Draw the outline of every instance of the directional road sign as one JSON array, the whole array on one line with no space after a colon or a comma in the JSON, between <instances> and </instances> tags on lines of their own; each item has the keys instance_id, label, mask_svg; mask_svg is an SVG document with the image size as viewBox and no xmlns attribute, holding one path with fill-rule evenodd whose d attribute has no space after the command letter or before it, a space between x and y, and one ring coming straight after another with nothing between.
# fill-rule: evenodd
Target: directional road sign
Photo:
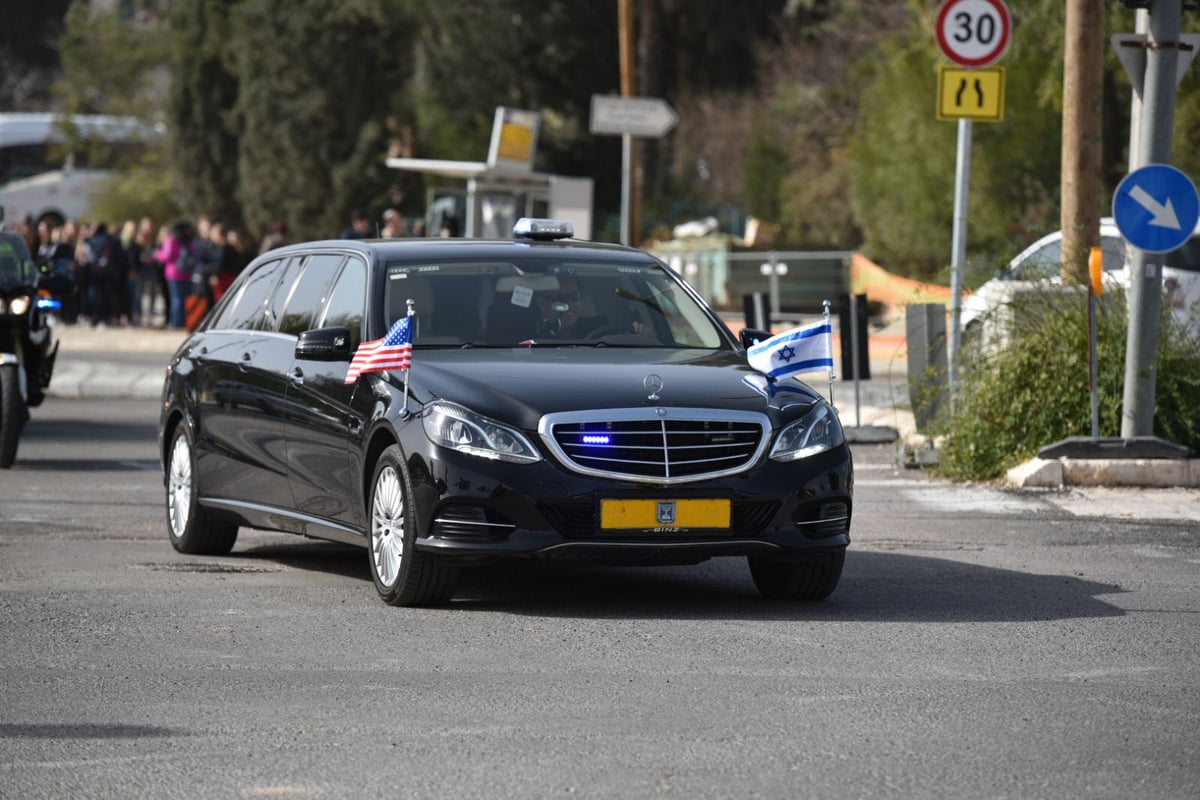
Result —
<instances>
[{"instance_id":1,"label":"directional road sign","mask_svg":"<svg viewBox=\"0 0 1200 800\"><path fill-rule=\"evenodd\" d=\"M1146 252L1163 253L1177 249L1187 241L1200 219L1200 195L1191 179L1175 167L1164 164L1150 164L1130 173L1119 184L1113 197L1113 213L1118 229L1130 244Z\"/></svg>"},{"instance_id":2,"label":"directional road sign","mask_svg":"<svg viewBox=\"0 0 1200 800\"><path fill-rule=\"evenodd\" d=\"M989 66L999 60L1008 47L1012 28L1011 15L1004 0L946 0L939 12L936 25L937 40L943 52L950 60L963 67L976 68Z\"/></svg>"},{"instance_id":3,"label":"directional road sign","mask_svg":"<svg viewBox=\"0 0 1200 800\"><path fill-rule=\"evenodd\" d=\"M648 138L661 138L674 127L678 119L676 114L670 105L660 98L630 97L592 94L590 132L594 134L625 135Z\"/></svg>"},{"instance_id":4,"label":"directional road sign","mask_svg":"<svg viewBox=\"0 0 1200 800\"><path fill-rule=\"evenodd\" d=\"M1003 66L984 69L965 69L939 65L939 76L936 118L940 120L962 119L989 122L1003 121L1005 72Z\"/></svg>"}]
</instances>

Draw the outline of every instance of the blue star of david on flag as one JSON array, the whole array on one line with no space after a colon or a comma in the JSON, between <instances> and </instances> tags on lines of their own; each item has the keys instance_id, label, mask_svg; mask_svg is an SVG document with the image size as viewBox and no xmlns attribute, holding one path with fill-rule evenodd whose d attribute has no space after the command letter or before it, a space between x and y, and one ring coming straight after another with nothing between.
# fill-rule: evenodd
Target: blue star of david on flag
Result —
<instances>
[{"instance_id":1,"label":"blue star of david on flag","mask_svg":"<svg viewBox=\"0 0 1200 800\"><path fill-rule=\"evenodd\" d=\"M831 326L827 319L819 322L785 331L747 349L747 361L755 369L771 377L776 378L824 370L833 373L832 337Z\"/></svg>"}]
</instances>

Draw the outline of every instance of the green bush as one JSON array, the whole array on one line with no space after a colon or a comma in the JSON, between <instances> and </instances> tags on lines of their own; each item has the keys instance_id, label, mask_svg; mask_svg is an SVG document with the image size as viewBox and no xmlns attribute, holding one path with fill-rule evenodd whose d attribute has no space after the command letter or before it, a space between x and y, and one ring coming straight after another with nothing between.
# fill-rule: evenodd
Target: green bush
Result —
<instances>
[{"instance_id":1,"label":"green bush","mask_svg":"<svg viewBox=\"0 0 1200 800\"><path fill-rule=\"evenodd\" d=\"M990 480L1002 477L1007 470L1035 456L1039 448L1071 436L1091 436L1091 404L1089 387L1087 299L1082 290L1049 287L1014 301L1006 311L1013 321L1008 343L990 345L978 336L968 336L961 352L958 390L935 424L933 433L944 435L939 468L945 476L963 480ZM1167 312L1160 323L1154 434L1200 453L1200 339L1184 330ZM1120 437L1127 329L1126 304L1122 293L1109 293L1098 302L1096 315L1098 366L1099 436Z\"/></svg>"}]
</instances>

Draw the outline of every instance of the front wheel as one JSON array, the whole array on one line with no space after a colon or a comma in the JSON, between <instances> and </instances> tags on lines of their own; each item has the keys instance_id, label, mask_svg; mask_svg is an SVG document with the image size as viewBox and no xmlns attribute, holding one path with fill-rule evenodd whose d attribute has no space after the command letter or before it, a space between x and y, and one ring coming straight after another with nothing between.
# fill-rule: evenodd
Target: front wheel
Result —
<instances>
[{"instance_id":1,"label":"front wheel","mask_svg":"<svg viewBox=\"0 0 1200 800\"><path fill-rule=\"evenodd\" d=\"M0 468L8 469L15 461L19 437L27 417L27 413L20 390L18 373L19 365L6 364L0 367Z\"/></svg>"},{"instance_id":2,"label":"front wheel","mask_svg":"<svg viewBox=\"0 0 1200 800\"><path fill-rule=\"evenodd\" d=\"M383 452L375 468L370 495L370 568L376 588L384 601L395 606L426 606L447 603L453 595L457 578L457 570L440 563L435 558L417 551L415 545L418 527L417 509L412 501L413 493L412 484L398 446L392 445Z\"/></svg>"},{"instance_id":3,"label":"front wheel","mask_svg":"<svg viewBox=\"0 0 1200 800\"><path fill-rule=\"evenodd\" d=\"M814 601L824 599L834 591L840 579L845 553L840 551L815 555L799 560L778 559L770 557L749 557L748 562L752 578L760 593L769 599L789 601Z\"/></svg>"},{"instance_id":4,"label":"front wheel","mask_svg":"<svg viewBox=\"0 0 1200 800\"><path fill-rule=\"evenodd\" d=\"M167 483L166 496L168 531L171 542L177 551L190 554L219 555L228 553L234 545L238 532L238 526L227 521L215 519L198 502L199 490L194 448L186 425L182 423L175 429L167 455L166 466Z\"/></svg>"}]
</instances>

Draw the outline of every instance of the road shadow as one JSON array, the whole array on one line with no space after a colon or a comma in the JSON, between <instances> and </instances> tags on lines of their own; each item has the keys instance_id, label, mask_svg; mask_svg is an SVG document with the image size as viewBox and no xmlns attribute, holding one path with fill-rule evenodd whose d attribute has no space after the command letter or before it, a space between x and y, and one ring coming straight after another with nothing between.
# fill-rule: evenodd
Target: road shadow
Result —
<instances>
[{"instance_id":1,"label":"road shadow","mask_svg":"<svg viewBox=\"0 0 1200 800\"><path fill-rule=\"evenodd\" d=\"M49 724L43 723L12 724L0 724L0 738L71 739L134 739L188 735L186 731L158 726L108 723Z\"/></svg>"},{"instance_id":2,"label":"road shadow","mask_svg":"<svg viewBox=\"0 0 1200 800\"><path fill-rule=\"evenodd\" d=\"M157 441L158 429L157 421L151 422L97 419L84 417L57 417L50 415L40 416L37 409L33 409L29 420L21 433L21 439L48 443L58 441L65 443L74 443L85 441L93 443L146 442L154 446ZM135 416L136 412L130 411L130 417Z\"/></svg>"},{"instance_id":3,"label":"road shadow","mask_svg":"<svg viewBox=\"0 0 1200 800\"><path fill-rule=\"evenodd\" d=\"M839 588L825 601L813 603L784 603L763 599L754 586L744 559L723 558L690 567L648 567L600 566L580 563L515 561L462 569L456 597L448 606L451 610L497 612L552 618L637 619L780 619L881 622L1018 622L1122 616L1124 611L1102 600L1099 596L1124 592L1119 586L1070 576L1034 574L921 555L849 551ZM297 569L333 574L363 582L365 591L374 591L364 548L345 545L299 542L295 544L268 544L233 553L236 557L274 561Z\"/></svg>"},{"instance_id":4,"label":"road shadow","mask_svg":"<svg viewBox=\"0 0 1200 800\"><path fill-rule=\"evenodd\" d=\"M336 575L365 582L373 592L373 584L367 560L366 548L344 544L297 539L295 543L278 543L254 545L244 550L237 549L230 555L242 558L272 562L298 569Z\"/></svg>"},{"instance_id":5,"label":"road shadow","mask_svg":"<svg viewBox=\"0 0 1200 800\"><path fill-rule=\"evenodd\" d=\"M15 471L42 472L101 472L105 471L122 472L161 472L161 465L157 459L147 458L139 459L135 458L89 459L68 458L58 459L22 459L19 454L11 469Z\"/></svg>"}]
</instances>

